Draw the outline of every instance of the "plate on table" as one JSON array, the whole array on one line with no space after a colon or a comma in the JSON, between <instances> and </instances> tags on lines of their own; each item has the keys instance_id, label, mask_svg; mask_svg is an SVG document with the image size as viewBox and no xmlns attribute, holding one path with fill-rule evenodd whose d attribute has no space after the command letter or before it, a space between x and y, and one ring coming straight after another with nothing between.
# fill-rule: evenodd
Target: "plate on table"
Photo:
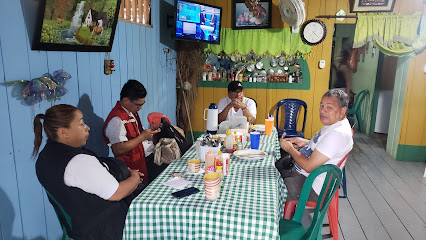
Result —
<instances>
[{"instance_id":1,"label":"plate on table","mask_svg":"<svg viewBox=\"0 0 426 240\"><path fill-rule=\"evenodd\" d=\"M257 124L255 125L254 125L253 129L256 131L263 131L264 133L265 129L265 125L263 124Z\"/></svg>"},{"instance_id":2,"label":"plate on table","mask_svg":"<svg viewBox=\"0 0 426 240\"><path fill-rule=\"evenodd\" d=\"M265 152L261 150L251 149L246 149L244 150L238 150L233 153L235 157L248 160L260 160L265 158L268 154Z\"/></svg>"}]
</instances>

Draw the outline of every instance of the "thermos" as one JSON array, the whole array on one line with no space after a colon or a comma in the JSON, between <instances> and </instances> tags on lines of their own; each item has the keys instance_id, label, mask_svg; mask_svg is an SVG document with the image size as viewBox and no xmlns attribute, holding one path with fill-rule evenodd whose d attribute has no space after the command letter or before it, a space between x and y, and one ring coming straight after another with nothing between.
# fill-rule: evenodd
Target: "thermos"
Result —
<instances>
[{"instance_id":1,"label":"thermos","mask_svg":"<svg viewBox=\"0 0 426 240\"><path fill-rule=\"evenodd\" d=\"M218 129L218 109L215 103L211 103L208 109L205 109L204 112L203 116L204 120L208 120L207 121L206 127L207 133L213 134L216 134ZM206 110L207 112L207 119L206 116Z\"/></svg>"}]
</instances>

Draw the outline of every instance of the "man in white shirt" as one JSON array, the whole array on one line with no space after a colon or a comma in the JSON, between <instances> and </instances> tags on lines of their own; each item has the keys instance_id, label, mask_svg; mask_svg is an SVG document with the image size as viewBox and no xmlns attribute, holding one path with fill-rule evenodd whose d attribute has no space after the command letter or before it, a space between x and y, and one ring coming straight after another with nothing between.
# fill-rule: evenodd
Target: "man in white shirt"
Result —
<instances>
[{"instance_id":1,"label":"man in white shirt","mask_svg":"<svg viewBox=\"0 0 426 240\"><path fill-rule=\"evenodd\" d=\"M293 158L295 162L290 176L283 178L288 191L287 201L298 200L305 181L310 172L321 165L326 164L332 164L337 165L346 154L351 151L353 146L352 131L351 127L346 117L348 102L348 96L344 91L337 89L330 89L323 96L320 105L319 114L321 122L324 124L323 128L315 134L311 140L300 138L280 138L280 144L281 148L290 154ZM310 194L308 201L316 201L321 190L326 175L320 175L315 180L312 186L313 190ZM299 151L294 147L301 148Z\"/></svg>"},{"instance_id":2,"label":"man in white shirt","mask_svg":"<svg viewBox=\"0 0 426 240\"><path fill-rule=\"evenodd\" d=\"M246 116L249 123L253 124L256 120L257 108L255 101L251 99L244 96L243 89L243 85L238 81L233 81L228 84L228 97L223 98L219 101L218 108L219 115L218 116L218 122L220 123L225 120L229 120L233 116Z\"/></svg>"},{"instance_id":3,"label":"man in white shirt","mask_svg":"<svg viewBox=\"0 0 426 240\"><path fill-rule=\"evenodd\" d=\"M103 129L104 141L110 146L115 157L124 161L129 168L133 169L137 169L145 175L144 184L151 181L164 169L159 169L159 166L154 163L154 151L155 147L151 139L154 134L160 132L159 125L151 126L151 129L144 129L137 112L142 109L147 93L145 88L141 83L136 80L129 80L123 87L120 94L120 99L110 113L105 121Z\"/></svg>"}]
</instances>

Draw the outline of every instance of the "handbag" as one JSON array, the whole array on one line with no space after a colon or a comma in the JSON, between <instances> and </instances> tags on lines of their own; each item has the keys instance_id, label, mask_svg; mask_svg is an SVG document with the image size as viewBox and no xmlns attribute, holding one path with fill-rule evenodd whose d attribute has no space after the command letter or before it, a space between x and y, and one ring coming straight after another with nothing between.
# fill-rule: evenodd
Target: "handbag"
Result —
<instances>
[{"instance_id":1,"label":"handbag","mask_svg":"<svg viewBox=\"0 0 426 240\"><path fill-rule=\"evenodd\" d=\"M181 156L185 154L188 149L192 146L191 142L186 140L171 124L167 122L167 121L164 117L160 119L162 124L160 128L162 132L157 133L157 137L159 141L163 138L170 138L175 139L175 140L178 145L180 150Z\"/></svg>"},{"instance_id":2,"label":"handbag","mask_svg":"<svg viewBox=\"0 0 426 240\"><path fill-rule=\"evenodd\" d=\"M275 162L275 165L282 177L284 179L290 176L291 175L294 164L294 160L292 156L288 152L282 151L281 158Z\"/></svg>"},{"instance_id":3,"label":"handbag","mask_svg":"<svg viewBox=\"0 0 426 240\"><path fill-rule=\"evenodd\" d=\"M174 160L181 157L181 155L179 147L175 139L173 138L163 138L159 140L155 147L154 163L158 165L159 166L163 164L163 163L168 164L169 164Z\"/></svg>"}]
</instances>

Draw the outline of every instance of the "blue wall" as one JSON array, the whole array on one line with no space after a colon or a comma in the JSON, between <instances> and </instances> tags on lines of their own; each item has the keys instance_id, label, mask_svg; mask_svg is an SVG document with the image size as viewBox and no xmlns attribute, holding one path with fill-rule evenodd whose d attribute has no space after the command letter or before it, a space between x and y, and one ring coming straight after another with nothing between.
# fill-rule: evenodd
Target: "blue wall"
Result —
<instances>
[{"instance_id":1,"label":"blue wall","mask_svg":"<svg viewBox=\"0 0 426 240\"><path fill-rule=\"evenodd\" d=\"M0 156L0 239L60 239L61 230L55 214L36 176L34 167L35 161L30 157L34 138L32 124L34 116L39 113L44 113L47 108L56 104L64 103L78 106L85 116L85 120L91 128L91 137L87 146L101 154L110 154L101 139L101 129L103 121L118 99L121 87L129 79L138 79L147 87L148 94L146 103L140 113L144 125L147 126L146 115L151 112L161 112L168 116L172 122L176 123L176 93L174 52L163 54L164 40L159 40L165 29L160 30L163 20L160 13L160 1L152 1L152 29L122 22L118 23L111 56L115 60L116 70L112 75L103 75L103 61L106 53L95 52L91 53L31 51L20 0L0 0L0 79L0 83L22 79L29 80L38 77L47 72L51 73L62 68L73 76L64 86L70 91L59 101L53 102L44 101L32 107L25 106L13 96L13 87L0 86ZM25 12L32 10L24 7ZM174 0L167 0L171 5Z\"/></svg>"}]
</instances>

